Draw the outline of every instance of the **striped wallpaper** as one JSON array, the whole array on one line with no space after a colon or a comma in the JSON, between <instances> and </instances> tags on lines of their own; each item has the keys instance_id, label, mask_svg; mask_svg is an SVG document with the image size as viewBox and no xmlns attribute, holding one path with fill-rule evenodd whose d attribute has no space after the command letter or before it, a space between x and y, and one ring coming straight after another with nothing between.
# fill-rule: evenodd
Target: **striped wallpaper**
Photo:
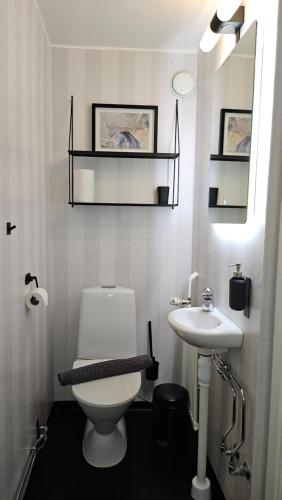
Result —
<instances>
[{"instance_id":1,"label":"striped wallpaper","mask_svg":"<svg viewBox=\"0 0 282 500\"><path fill-rule=\"evenodd\" d=\"M115 284L132 288L136 291L137 308L138 352L143 354L147 348L147 321L152 320L153 333L156 356L160 363L160 381L180 381L181 344L169 328L166 317L171 307L168 302L170 296L183 294L191 269L192 223L196 91L180 102L181 151L180 206L174 210L168 208L79 206L72 208L67 205L68 188L67 171L67 148L70 96L74 95L74 149L87 149L91 147L91 102L159 105L159 126L158 147L159 151L171 150L174 123L175 98L170 89L171 76L177 71L186 68L196 79L197 55L159 53L153 52L52 48L53 142L53 157L51 173L52 218L51 222L52 244L52 259L54 263L54 280L51 300L52 324L55 346L55 392L57 400L70 397L68 390L58 386L56 372L70 368L76 356L80 297L82 288L100 284ZM112 199L127 200L146 199L153 201L153 189L160 183L166 182L167 164L162 162L158 165L141 160L107 160L88 159L79 161L76 165L95 169L96 187L101 197L101 190L108 201ZM143 383L143 394L150 397L152 385Z\"/></svg>"},{"instance_id":2,"label":"striped wallpaper","mask_svg":"<svg viewBox=\"0 0 282 500\"><path fill-rule=\"evenodd\" d=\"M49 403L52 399L52 344L48 331L47 310L32 312L26 310L24 302L25 290L24 277L27 272L37 274L40 286L47 287L48 250L47 241L47 207L48 165L50 161L51 142L50 125L51 90L50 81L50 52L35 4L32 0L1 0L0 5L0 59L1 63L0 82L0 211L1 215L0 258L0 464L0 500L12 500L15 496L28 457L29 449L35 442L35 424L38 416L43 424L49 411ZM6 221L10 221L17 226L10 237L6 235Z\"/></svg>"},{"instance_id":3,"label":"striped wallpaper","mask_svg":"<svg viewBox=\"0 0 282 500\"><path fill-rule=\"evenodd\" d=\"M255 411L257 383L257 351L259 342L264 226L252 227L248 238L242 241L220 234L218 227L208 224L207 213L210 86L212 62L201 55L199 63L201 86L198 90L197 114L197 157L195 161L196 105L196 90L180 102L181 149L180 206L175 209L136 207L68 207L67 151L70 96L74 96L74 144L77 149L91 148L91 102L159 105L159 151L171 150L173 135L175 99L170 87L171 78L176 71L186 69L197 79L197 55L153 52L50 48L39 17L35 0L1 0L0 5L0 211L1 216L0 265L0 499L10 500L14 498L27 461L29 450L35 439L35 423L38 416L44 424L52 401L71 398L69 390L58 386L56 372L71 367L76 355L80 297L82 288L100 284L115 284L132 288L136 291L138 348L140 354L147 350L147 321L152 320L155 356L160 362L160 382L181 381L181 343L168 327L166 316L171 308L168 303L169 296L184 295L193 262L199 272L198 290L207 285L214 287L216 304L230 315L226 302L229 273L227 265L235 261L244 262L245 271L253 277L253 307L250 321L233 312L231 317L243 327L245 336L243 349L227 356L247 392L247 437L241 455L253 467L254 479L263 468L257 456L253 456ZM97 194L102 198L130 201L153 201L153 189L160 183L166 183L167 164L137 160L127 161L86 159L77 165L95 169ZM211 392L209 435L209 456L224 491L230 500L237 499L238 486L242 500L253 497L258 480L249 483L243 478L231 478L227 472L227 462L219 455L218 443L229 416L221 404L228 396L220 380L214 377ZM49 309L32 312L26 311L24 277L27 272L38 275L40 286L48 288L50 301ZM142 390L144 397L151 397L152 385L144 380ZM6 235L7 220L18 226L11 236ZM262 155L257 172L260 184L264 184ZM268 96L263 100L268 108ZM193 232L193 218L197 229Z\"/></svg>"}]
</instances>

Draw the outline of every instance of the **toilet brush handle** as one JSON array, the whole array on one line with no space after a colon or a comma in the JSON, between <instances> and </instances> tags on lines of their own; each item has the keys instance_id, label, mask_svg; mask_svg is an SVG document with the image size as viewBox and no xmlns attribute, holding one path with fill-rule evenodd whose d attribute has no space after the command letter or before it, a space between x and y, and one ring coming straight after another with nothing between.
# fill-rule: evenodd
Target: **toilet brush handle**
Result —
<instances>
[{"instance_id":1,"label":"toilet brush handle","mask_svg":"<svg viewBox=\"0 0 282 500\"><path fill-rule=\"evenodd\" d=\"M149 321L148 323L148 327L149 343L150 356L153 360L153 353L152 336L152 328L151 321Z\"/></svg>"},{"instance_id":2,"label":"toilet brush handle","mask_svg":"<svg viewBox=\"0 0 282 500\"><path fill-rule=\"evenodd\" d=\"M149 342L150 358L152 362L152 366L147 369L146 372L146 379L152 381L156 381L158 378L158 373L159 363L155 358L153 355L152 333L152 328L151 321L149 321L148 324L148 332Z\"/></svg>"}]
</instances>

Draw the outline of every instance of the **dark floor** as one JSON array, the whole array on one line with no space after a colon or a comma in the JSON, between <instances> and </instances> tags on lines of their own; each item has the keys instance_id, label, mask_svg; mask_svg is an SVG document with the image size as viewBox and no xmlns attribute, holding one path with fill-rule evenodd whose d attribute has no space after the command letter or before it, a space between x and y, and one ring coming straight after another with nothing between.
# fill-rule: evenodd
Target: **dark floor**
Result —
<instances>
[{"instance_id":1,"label":"dark floor","mask_svg":"<svg viewBox=\"0 0 282 500\"><path fill-rule=\"evenodd\" d=\"M55 403L48 422L48 441L45 447L38 455L25 496L24 500L94 500L98 499L125 500L189 500L191 480L196 472L196 441L197 435L188 424L184 434L184 438L175 451L154 445L152 437L152 417L151 410L141 406L130 408L126 414L128 444L127 453L122 462L113 468L105 469L98 469L91 466L86 462L82 454L82 440L85 422L84 415L76 403ZM212 500L225 500L211 467L208 466L208 476L212 485Z\"/></svg>"}]
</instances>

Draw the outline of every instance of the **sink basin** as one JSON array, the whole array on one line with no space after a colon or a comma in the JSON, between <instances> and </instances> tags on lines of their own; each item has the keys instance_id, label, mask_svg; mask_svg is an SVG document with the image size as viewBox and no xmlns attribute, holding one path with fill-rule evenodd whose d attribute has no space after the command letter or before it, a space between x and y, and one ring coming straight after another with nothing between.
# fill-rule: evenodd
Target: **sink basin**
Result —
<instances>
[{"instance_id":1,"label":"sink basin","mask_svg":"<svg viewBox=\"0 0 282 500\"><path fill-rule=\"evenodd\" d=\"M193 307L189 308L182 308L174 310L168 314L168 321L170 326L179 337L186 342L196 347L213 350L232 348L239 348L242 344L243 338L243 334L240 328L236 325L220 311L215 308L212 312L202 311L202 307Z\"/></svg>"}]
</instances>

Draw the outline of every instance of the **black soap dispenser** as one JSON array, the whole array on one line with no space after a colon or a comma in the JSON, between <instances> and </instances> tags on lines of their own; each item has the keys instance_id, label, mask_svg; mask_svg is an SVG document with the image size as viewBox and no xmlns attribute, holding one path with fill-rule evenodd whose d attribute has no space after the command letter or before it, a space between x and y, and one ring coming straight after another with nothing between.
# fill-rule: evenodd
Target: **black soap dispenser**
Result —
<instances>
[{"instance_id":1,"label":"black soap dispenser","mask_svg":"<svg viewBox=\"0 0 282 500\"><path fill-rule=\"evenodd\" d=\"M244 276L242 277L241 264L234 264L228 267L237 267L233 274L233 276L230 280L229 285L229 305L231 309L238 311L244 310L245 317L249 317L250 313L250 299L251 279Z\"/></svg>"}]
</instances>

